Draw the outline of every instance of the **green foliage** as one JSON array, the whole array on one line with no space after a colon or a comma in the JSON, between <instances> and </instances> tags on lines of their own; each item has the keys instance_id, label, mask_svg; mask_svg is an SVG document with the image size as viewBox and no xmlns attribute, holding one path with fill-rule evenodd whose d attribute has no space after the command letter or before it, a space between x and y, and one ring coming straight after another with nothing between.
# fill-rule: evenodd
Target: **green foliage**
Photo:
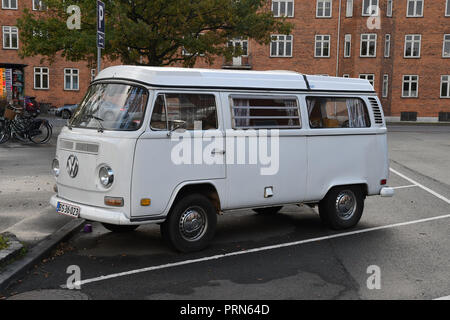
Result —
<instances>
[{"instance_id":1,"label":"green foliage","mask_svg":"<svg viewBox=\"0 0 450 320\"><path fill-rule=\"evenodd\" d=\"M0 250L4 249L8 247L8 243L7 239L6 239L0 235Z\"/></svg>"},{"instance_id":2,"label":"green foliage","mask_svg":"<svg viewBox=\"0 0 450 320\"><path fill-rule=\"evenodd\" d=\"M240 49L234 50L226 45L229 39L240 37L253 39L262 44L270 42L270 33L289 34L293 26L282 19L273 17L270 8L270 0L106 0L106 21L105 25L106 41L104 56L112 60L120 59L124 64L141 64L159 66L181 63L186 66L193 66L200 55L211 64L215 56L224 56L229 60L232 56L241 54ZM18 24L21 34L21 57L42 55L52 62L58 53L70 61L86 60L92 63L95 59L96 51L96 1L88 0L45 0L48 10L43 12L25 10ZM81 30L69 30L65 24L70 14L66 14L66 7L64 3L78 5L81 10ZM182 55L182 48L193 54Z\"/></svg>"}]
</instances>

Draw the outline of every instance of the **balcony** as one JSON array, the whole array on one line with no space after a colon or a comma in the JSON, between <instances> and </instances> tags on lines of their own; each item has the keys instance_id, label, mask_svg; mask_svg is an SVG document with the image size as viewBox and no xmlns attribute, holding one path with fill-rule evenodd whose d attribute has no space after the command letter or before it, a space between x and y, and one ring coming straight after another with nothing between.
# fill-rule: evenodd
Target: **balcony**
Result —
<instances>
[{"instance_id":1,"label":"balcony","mask_svg":"<svg viewBox=\"0 0 450 320\"><path fill-rule=\"evenodd\" d=\"M247 55L249 56L244 56L234 57L228 60L224 57L223 59L222 66L223 69L228 69L247 70L252 69L251 56L252 55Z\"/></svg>"}]
</instances>

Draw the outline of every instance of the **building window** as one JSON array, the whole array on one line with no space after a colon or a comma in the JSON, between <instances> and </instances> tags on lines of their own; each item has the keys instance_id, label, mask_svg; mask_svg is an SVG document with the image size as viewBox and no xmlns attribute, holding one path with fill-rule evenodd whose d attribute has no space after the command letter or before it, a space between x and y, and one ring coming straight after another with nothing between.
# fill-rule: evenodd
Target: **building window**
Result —
<instances>
[{"instance_id":1,"label":"building window","mask_svg":"<svg viewBox=\"0 0 450 320\"><path fill-rule=\"evenodd\" d=\"M49 69L45 67L35 67L34 70L34 89L48 89L49 87Z\"/></svg>"},{"instance_id":2,"label":"building window","mask_svg":"<svg viewBox=\"0 0 450 320\"><path fill-rule=\"evenodd\" d=\"M348 74L343 74L343 78L350 78L350 75Z\"/></svg>"},{"instance_id":3,"label":"building window","mask_svg":"<svg viewBox=\"0 0 450 320\"><path fill-rule=\"evenodd\" d=\"M450 98L450 75L444 75L442 76L441 77L441 93L440 97L443 98Z\"/></svg>"},{"instance_id":4,"label":"building window","mask_svg":"<svg viewBox=\"0 0 450 320\"><path fill-rule=\"evenodd\" d=\"M446 34L444 35L443 50L443 57L448 58L450 58L450 34Z\"/></svg>"},{"instance_id":5,"label":"building window","mask_svg":"<svg viewBox=\"0 0 450 320\"><path fill-rule=\"evenodd\" d=\"M292 0L288 1L272 1L272 10L274 17L284 17L282 16L290 17L294 17L294 2L295 1Z\"/></svg>"},{"instance_id":6,"label":"building window","mask_svg":"<svg viewBox=\"0 0 450 320\"><path fill-rule=\"evenodd\" d=\"M273 57L292 57L292 53L293 37L292 35L272 35L272 40L270 46L270 56Z\"/></svg>"},{"instance_id":7,"label":"building window","mask_svg":"<svg viewBox=\"0 0 450 320\"><path fill-rule=\"evenodd\" d=\"M382 93L382 97L384 98L388 97L389 80L389 75L385 74L384 76L383 74L383 80Z\"/></svg>"},{"instance_id":8,"label":"building window","mask_svg":"<svg viewBox=\"0 0 450 320\"><path fill-rule=\"evenodd\" d=\"M407 7L407 17L422 17L423 15L424 0L408 0Z\"/></svg>"},{"instance_id":9,"label":"building window","mask_svg":"<svg viewBox=\"0 0 450 320\"><path fill-rule=\"evenodd\" d=\"M411 98L418 97L418 81L419 77L416 75L407 75L403 76L403 86L402 97L407 98Z\"/></svg>"},{"instance_id":10,"label":"building window","mask_svg":"<svg viewBox=\"0 0 450 320\"><path fill-rule=\"evenodd\" d=\"M353 15L353 0L347 0L346 7L346 17L352 17Z\"/></svg>"},{"instance_id":11,"label":"building window","mask_svg":"<svg viewBox=\"0 0 450 320\"><path fill-rule=\"evenodd\" d=\"M18 9L18 0L2 0L2 8L5 9Z\"/></svg>"},{"instance_id":12,"label":"building window","mask_svg":"<svg viewBox=\"0 0 450 320\"><path fill-rule=\"evenodd\" d=\"M391 36L390 34L386 34L385 37L385 41L384 56L385 58L389 58L390 56L391 38Z\"/></svg>"},{"instance_id":13,"label":"building window","mask_svg":"<svg viewBox=\"0 0 450 320\"><path fill-rule=\"evenodd\" d=\"M404 57L407 58L418 58L420 57L421 39L421 35L406 35L405 38L405 46Z\"/></svg>"},{"instance_id":14,"label":"building window","mask_svg":"<svg viewBox=\"0 0 450 320\"><path fill-rule=\"evenodd\" d=\"M332 0L317 0L317 6L316 17L323 18L327 18L332 17Z\"/></svg>"},{"instance_id":15,"label":"building window","mask_svg":"<svg viewBox=\"0 0 450 320\"><path fill-rule=\"evenodd\" d=\"M316 35L315 38L315 57L330 57L330 35Z\"/></svg>"},{"instance_id":16,"label":"building window","mask_svg":"<svg viewBox=\"0 0 450 320\"><path fill-rule=\"evenodd\" d=\"M363 57L376 57L376 49L377 35L375 34L362 34L361 37L360 56Z\"/></svg>"},{"instance_id":17,"label":"building window","mask_svg":"<svg viewBox=\"0 0 450 320\"><path fill-rule=\"evenodd\" d=\"M446 14L445 14L446 16L450 16L450 0L447 0L446 3Z\"/></svg>"},{"instance_id":18,"label":"building window","mask_svg":"<svg viewBox=\"0 0 450 320\"><path fill-rule=\"evenodd\" d=\"M64 89L67 90L79 90L79 70L77 69L71 69L67 68L69 69L64 69Z\"/></svg>"},{"instance_id":19,"label":"building window","mask_svg":"<svg viewBox=\"0 0 450 320\"><path fill-rule=\"evenodd\" d=\"M45 3L44 3L40 0L32 0L33 4L32 10L37 11L43 11L47 9L47 7Z\"/></svg>"},{"instance_id":20,"label":"building window","mask_svg":"<svg viewBox=\"0 0 450 320\"><path fill-rule=\"evenodd\" d=\"M360 74L359 77L360 79L364 79L369 81L372 86L374 87L374 85L375 75L373 74Z\"/></svg>"},{"instance_id":21,"label":"building window","mask_svg":"<svg viewBox=\"0 0 450 320\"><path fill-rule=\"evenodd\" d=\"M388 0L387 3L386 16L388 17L392 17L393 13L393 0Z\"/></svg>"},{"instance_id":22,"label":"building window","mask_svg":"<svg viewBox=\"0 0 450 320\"><path fill-rule=\"evenodd\" d=\"M97 71L96 69L91 69L91 82L94 81L95 77L96 77Z\"/></svg>"},{"instance_id":23,"label":"building window","mask_svg":"<svg viewBox=\"0 0 450 320\"><path fill-rule=\"evenodd\" d=\"M19 38L18 29L17 27L9 26L3 26L2 31L3 29L3 48L6 49L18 49L19 43Z\"/></svg>"},{"instance_id":24,"label":"building window","mask_svg":"<svg viewBox=\"0 0 450 320\"><path fill-rule=\"evenodd\" d=\"M351 56L351 34L346 34L344 39L344 57L347 58Z\"/></svg>"},{"instance_id":25,"label":"building window","mask_svg":"<svg viewBox=\"0 0 450 320\"><path fill-rule=\"evenodd\" d=\"M378 0L363 0L362 12L362 16L378 16Z\"/></svg>"}]
</instances>

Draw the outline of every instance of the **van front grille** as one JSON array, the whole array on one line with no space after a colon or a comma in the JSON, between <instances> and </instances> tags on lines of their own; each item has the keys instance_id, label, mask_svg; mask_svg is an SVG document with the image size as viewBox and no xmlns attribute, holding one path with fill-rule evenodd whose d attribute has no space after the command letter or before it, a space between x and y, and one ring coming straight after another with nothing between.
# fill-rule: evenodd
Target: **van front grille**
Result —
<instances>
[{"instance_id":1,"label":"van front grille","mask_svg":"<svg viewBox=\"0 0 450 320\"><path fill-rule=\"evenodd\" d=\"M382 115L381 108L378 103L376 99L377 98L370 97L368 98L373 110L375 121L376 124L383 124L383 119Z\"/></svg>"},{"instance_id":2,"label":"van front grille","mask_svg":"<svg viewBox=\"0 0 450 320\"><path fill-rule=\"evenodd\" d=\"M60 149L62 149L70 151L76 151L95 154L98 154L99 146L98 144L87 143L83 142L76 142L62 139L60 142Z\"/></svg>"}]
</instances>

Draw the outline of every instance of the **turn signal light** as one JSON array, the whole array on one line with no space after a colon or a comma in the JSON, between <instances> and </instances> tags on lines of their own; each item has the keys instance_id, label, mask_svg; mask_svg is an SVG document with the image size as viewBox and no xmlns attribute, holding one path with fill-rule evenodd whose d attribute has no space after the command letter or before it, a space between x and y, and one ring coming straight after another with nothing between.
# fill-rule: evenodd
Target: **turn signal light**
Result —
<instances>
[{"instance_id":1,"label":"turn signal light","mask_svg":"<svg viewBox=\"0 0 450 320\"><path fill-rule=\"evenodd\" d=\"M124 199L121 197L111 197L105 196L104 201L105 205L111 206L122 207L123 207L124 203Z\"/></svg>"},{"instance_id":2,"label":"turn signal light","mask_svg":"<svg viewBox=\"0 0 450 320\"><path fill-rule=\"evenodd\" d=\"M147 198L142 198L140 202L141 206L150 206L151 202L151 199Z\"/></svg>"}]
</instances>

